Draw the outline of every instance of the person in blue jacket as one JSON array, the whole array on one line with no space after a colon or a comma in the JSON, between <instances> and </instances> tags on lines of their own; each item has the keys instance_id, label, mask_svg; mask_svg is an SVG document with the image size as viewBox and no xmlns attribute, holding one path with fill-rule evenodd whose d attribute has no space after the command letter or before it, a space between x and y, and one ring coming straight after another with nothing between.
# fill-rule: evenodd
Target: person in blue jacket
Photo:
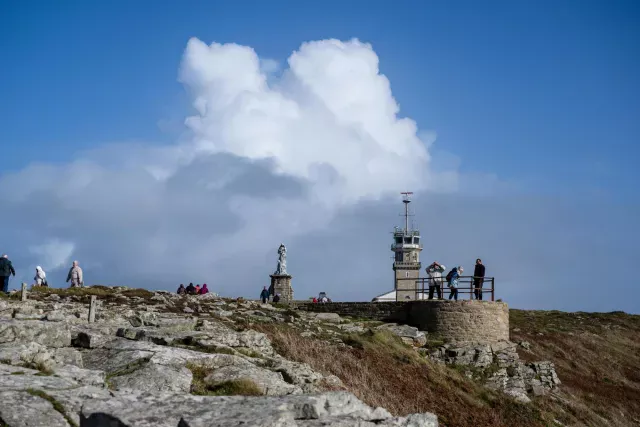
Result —
<instances>
[{"instance_id":1,"label":"person in blue jacket","mask_svg":"<svg viewBox=\"0 0 640 427\"><path fill-rule=\"evenodd\" d=\"M449 299L450 301L453 297L457 302L458 298L458 280L460 276L464 270L461 266L458 266L453 268L447 276L447 280L450 291Z\"/></svg>"},{"instance_id":2,"label":"person in blue jacket","mask_svg":"<svg viewBox=\"0 0 640 427\"><path fill-rule=\"evenodd\" d=\"M262 303L265 304L268 302L270 295L269 291L268 291L266 286L265 286L262 291L260 295L261 301L262 299Z\"/></svg>"}]
</instances>

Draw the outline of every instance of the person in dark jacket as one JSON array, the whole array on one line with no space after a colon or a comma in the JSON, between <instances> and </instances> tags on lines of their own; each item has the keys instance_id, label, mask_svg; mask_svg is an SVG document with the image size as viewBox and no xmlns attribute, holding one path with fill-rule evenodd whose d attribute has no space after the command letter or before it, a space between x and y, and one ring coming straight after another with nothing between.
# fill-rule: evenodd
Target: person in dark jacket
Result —
<instances>
[{"instance_id":1,"label":"person in dark jacket","mask_svg":"<svg viewBox=\"0 0 640 427\"><path fill-rule=\"evenodd\" d=\"M473 282L474 292L475 296L477 300L482 300L482 289L484 280L485 272L485 267L482 263L482 260L478 258L475 265Z\"/></svg>"},{"instance_id":2,"label":"person in dark jacket","mask_svg":"<svg viewBox=\"0 0 640 427\"><path fill-rule=\"evenodd\" d=\"M177 294L182 295L184 295L186 292L185 288L183 284L180 284L180 285L177 291Z\"/></svg>"},{"instance_id":3,"label":"person in dark jacket","mask_svg":"<svg viewBox=\"0 0 640 427\"><path fill-rule=\"evenodd\" d=\"M16 276L15 270L11 262L5 253L0 260L0 285L2 285L2 291L8 294L9 286L9 279L10 275Z\"/></svg>"},{"instance_id":4,"label":"person in dark jacket","mask_svg":"<svg viewBox=\"0 0 640 427\"><path fill-rule=\"evenodd\" d=\"M196 294L196 290L193 284L194 283L189 283L189 284L186 289L186 293L190 295L194 295Z\"/></svg>"},{"instance_id":5,"label":"person in dark jacket","mask_svg":"<svg viewBox=\"0 0 640 427\"><path fill-rule=\"evenodd\" d=\"M273 303L278 303L280 300L280 296L281 295L277 294L273 297Z\"/></svg>"},{"instance_id":6,"label":"person in dark jacket","mask_svg":"<svg viewBox=\"0 0 640 427\"><path fill-rule=\"evenodd\" d=\"M261 301L262 299L262 303L265 304L268 302L270 294L265 285L260 295Z\"/></svg>"}]
</instances>

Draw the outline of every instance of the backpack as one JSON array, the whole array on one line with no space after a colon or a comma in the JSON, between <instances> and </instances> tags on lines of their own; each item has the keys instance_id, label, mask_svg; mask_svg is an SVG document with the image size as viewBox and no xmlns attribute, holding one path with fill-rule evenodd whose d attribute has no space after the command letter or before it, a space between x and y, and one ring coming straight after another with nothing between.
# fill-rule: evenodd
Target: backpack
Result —
<instances>
[{"instance_id":1,"label":"backpack","mask_svg":"<svg viewBox=\"0 0 640 427\"><path fill-rule=\"evenodd\" d=\"M454 275L456 272L456 268L453 268L448 274L447 272L446 279L447 283L449 283L450 284L452 280Z\"/></svg>"}]
</instances>

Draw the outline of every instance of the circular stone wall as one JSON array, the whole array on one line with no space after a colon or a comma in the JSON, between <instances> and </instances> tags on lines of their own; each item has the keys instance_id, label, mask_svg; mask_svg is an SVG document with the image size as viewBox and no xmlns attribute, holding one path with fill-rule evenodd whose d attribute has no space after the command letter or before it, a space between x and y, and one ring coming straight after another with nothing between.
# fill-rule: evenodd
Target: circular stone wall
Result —
<instances>
[{"instance_id":1,"label":"circular stone wall","mask_svg":"<svg viewBox=\"0 0 640 427\"><path fill-rule=\"evenodd\" d=\"M447 342L494 342L504 340L509 340L509 312L507 304L502 302L464 301L449 301L431 300L429 301L416 301L409 304L408 310L407 323L437 336Z\"/></svg>"}]
</instances>

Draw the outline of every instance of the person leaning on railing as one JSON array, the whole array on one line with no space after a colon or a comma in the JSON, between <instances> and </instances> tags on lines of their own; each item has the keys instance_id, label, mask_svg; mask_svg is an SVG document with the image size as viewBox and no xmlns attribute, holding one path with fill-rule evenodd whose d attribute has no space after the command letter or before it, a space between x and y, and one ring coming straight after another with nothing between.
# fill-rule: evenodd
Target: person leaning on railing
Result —
<instances>
[{"instance_id":1,"label":"person leaning on railing","mask_svg":"<svg viewBox=\"0 0 640 427\"><path fill-rule=\"evenodd\" d=\"M436 261L435 261L425 269L429 277L429 300L433 299L434 289L437 293L438 299L442 299L441 287L442 281L442 273L446 270L445 266L440 264Z\"/></svg>"}]
</instances>

